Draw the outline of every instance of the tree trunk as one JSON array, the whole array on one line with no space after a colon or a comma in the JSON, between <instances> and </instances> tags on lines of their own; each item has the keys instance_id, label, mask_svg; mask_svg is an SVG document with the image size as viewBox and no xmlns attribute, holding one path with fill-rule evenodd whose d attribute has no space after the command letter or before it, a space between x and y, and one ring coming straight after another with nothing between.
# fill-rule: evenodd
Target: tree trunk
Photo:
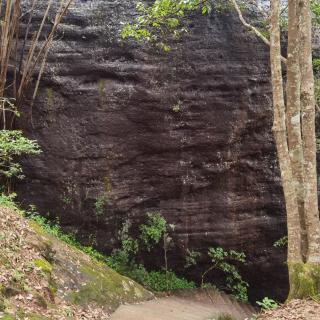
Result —
<instances>
[{"instance_id":1,"label":"tree trunk","mask_svg":"<svg viewBox=\"0 0 320 320\"><path fill-rule=\"evenodd\" d=\"M282 73L281 60L280 29L279 20L279 0L271 0L271 19L270 42L270 51L271 69L273 96L274 121L273 126L273 130L275 138L284 194L287 216L288 242L288 263L302 263L301 248L301 232L299 214L295 187L293 182L291 162L290 159L287 138L285 108Z\"/></svg>"},{"instance_id":2,"label":"tree trunk","mask_svg":"<svg viewBox=\"0 0 320 320\"><path fill-rule=\"evenodd\" d=\"M300 59L299 44L299 17L298 0L289 0L288 5L288 36L287 59L286 112L286 119L288 146L290 159L292 168L292 175L296 193L299 213L301 232L301 247L303 260L306 261L307 249L307 243L304 201L304 159L302 143L301 120L300 88L301 84L300 68L299 57Z\"/></svg>"},{"instance_id":3,"label":"tree trunk","mask_svg":"<svg viewBox=\"0 0 320 320\"><path fill-rule=\"evenodd\" d=\"M318 206L317 183L316 156L315 112L314 79L312 63L312 19L310 7L310 0L298 0L301 13L300 26L301 24L300 41L301 91L302 127L304 158L305 195L305 215L308 240L307 262L320 265L320 224Z\"/></svg>"},{"instance_id":4,"label":"tree trunk","mask_svg":"<svg viewBox=\"0 0 320 320\"><path fill-rule=\"evenodd\" d=\"M312 20L310 8L310 0L293 0L289 1L289 7L296 6L296 16L292 17L289 13L289 25L296 21L300 27L299 33L294 37L288 40L288 47L292 46L295 42L299 49L299 55L300 85L296 87L300 92L302 148L303 152L304 208L304 218L307 235L307 250L303 253L305 260L302 264L288 260L290 291L288 299L297 298L306 298L318 296L320 291L320 225L318 209L317 184L316 159L315 113L314 80L312 64ZM287 93L295 96L288 97L288 101L292 101L297 94L292 87ZM288 247L292 246L289 241ZM298 44L295 40L298 39Z\"/></svg>"}]
</instances>

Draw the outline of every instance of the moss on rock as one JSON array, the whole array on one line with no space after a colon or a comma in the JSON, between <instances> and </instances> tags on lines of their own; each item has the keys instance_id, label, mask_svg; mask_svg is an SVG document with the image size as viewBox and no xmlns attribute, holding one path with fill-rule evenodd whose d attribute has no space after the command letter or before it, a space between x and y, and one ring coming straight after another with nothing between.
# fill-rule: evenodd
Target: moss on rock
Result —
<instances>
[{"instance_id":1,"label":"moss on rock","mask_svg":"<svg viewBox=\"0 0 320 320\"><path fill-rule=\"evenodd\" d=\"M54 233L50 234L42 227L35 222L26 220L21 213L0 206L0 217L7 229L2 229L8 236L12 236L12 241L5 246L0 246L0 268L6 280L0 287L0 319L32 319L36 320L53 319L62 319L66 311L71 310L70 315L76 319L84 314L94 314L102 319L106 318L110 311L123 303L144 301L153 297L151 293L133 281L119 274L75 247L59 239ZM17 303L16 295L21 295ZM21 234L25 235L20 239Z\"/></svg>"},{"instance_id":2,"label":"moss on rock","mask_svg":"<svg viewBox=\"0 0 320 320\"><path fill-rule=\"evenodd\" d=\"M290 290L288 298L288 302L292 299L318 298L320 294L320 265L316 264L308 263L288 263L289 274Z\"/></svg>"},{"instance_id":3,"label":"moss on rock","mask_svg":"<svg viewBox=\"0 0 320 320\"><path fill-rule=\"evenodd\" d=\"M52 266L47 260L40 258L34 261L35 266L41 269L43 272L47 274L51 274L52 270Z\"/></svg>"},{"instance_id":4,"label":"moss on rock","mask_svg":"<svg viewBox=\"0 0 320 320\"><path fill-rule=\"evenodd\" d=\"M86 276L87 280L79 289L70 293L69 297L71 302L83 306L85 306L93 302L100 306L104 306L107 305L113 308L124 302L134 302L153 297L144 288L128 278L122 276L108 267L98 263L90 264L92 263L86 263L80 267L80 272Z\"/></svg>"},{"instance_id":5,"label":"moss on rock","mask_svg":"<svg viewBox=\"0 0 320 320\"><path fill-rule=\"evenodd\" d=\"M12 315L8 314L4 314L1 319L4 320L15 320L16 318Z\"/></svg>"},{"instance_id":6,"label":"moss on rock","mask_svg":"<svg viewBox=\"0 0 320 320\"><path fill-rule=\"evenodd\" d=\"M33 241L34 246L40 250L43 258L39 258L34 261L35 266L39 267L42 271L48 275L48 290L52 296L58 295L69 302L84 307L93 304L109 309L114 309L122 303L136 302L151 299L154 295L146 290L134 281L119 274L104 264L93 259L79 250L47 233L38 225L34 222L30 223L37 236ZM49 260L47 257L49 251Z\"/></svg>"}]
</instances>

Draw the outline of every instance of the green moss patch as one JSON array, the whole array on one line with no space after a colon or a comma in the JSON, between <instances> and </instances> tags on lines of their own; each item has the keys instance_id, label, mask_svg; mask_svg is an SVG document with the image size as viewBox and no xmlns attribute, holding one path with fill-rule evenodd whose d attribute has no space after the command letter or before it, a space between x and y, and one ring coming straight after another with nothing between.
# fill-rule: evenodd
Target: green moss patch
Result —
<instances>
[{"instance_id":1,"label":"green moss patch","mask_svg":"<svg viewBox=\"0 0 320 320\"><path fill-rule=\"evenodd\" d=\"M109 313L110 309L114 309L122 303L136 302L153 298L152 294L133 281L119 274L108 267L103 262L98 262L99 254L91 248L86 248L77 243L72 235L64 235L60 228L47 225L41 219L30 221L26 220L21 214L9 209L0 206L0 218L5 222L8 230L2 231L9 235L17 235L7 247L0 246L0 267L7 272L10 267L10 276L7 276L6 281L0 288L0 319L28 319L41 320L48 319L40 314L49 313L55 318L72 311L72 317L79 318L84 313L89 315L94 314L104 320ZM32 296L32 299L20 299L19 306L15 302L14 296L20 294L25 298ZM18 237L23 232L24 236L22 240ZM70 307L70 301L75 305ZM91 308L81 308L88 306Z\"/></svg>"},{"instance_id":2,"label":"green moss patch","mask_svg":"<svg viewBox=\"0 0 320 320\"><path fill-rule=\"evenodd\" d=\"M47 274L51 274L52 270L52 266L47 260L40 258L34 261L35 266L41 269L43 272Z\"/></svg>"},{"instance_id":3,"label":"green moss patch","mask_svg":"<svg viewBox=\"0 0 320 320\"><path fill-rule=\"evenodd\" d=\"M320 265L316 264L308 263L291 263L287 265L289 269L290 291L288 298L288 302L292 299L297 299L318 298L320 293Z\"/></svg>"},{"instance_id":4,"label":"green moss patch","mask_svg":"<svg viewBox=\"0 0 320 320\"><path fill-rule=\"evenodd\" d=\"M133 302L143 299L150 298L152 295L148 293L139 285L133 281L120 275L111 269L97 263L91 264L86 263L80 267L80 272L86 276L87 280L81 287L79 290L71 292L69 296L71 302L81 306L85 306L93 302L101 306L111 306L113 309L123 302Z\"/></svg>"},{"instance_id":5,"label":"green moss patch","mask_svg":"<svg viewBox=\"0 0 320 320\"><path fill-rule=\"evenodd\" d=\"M5 314L0 318L3 320L15 320L16 319L13 315Z\"/></svg>"}]
</instances>

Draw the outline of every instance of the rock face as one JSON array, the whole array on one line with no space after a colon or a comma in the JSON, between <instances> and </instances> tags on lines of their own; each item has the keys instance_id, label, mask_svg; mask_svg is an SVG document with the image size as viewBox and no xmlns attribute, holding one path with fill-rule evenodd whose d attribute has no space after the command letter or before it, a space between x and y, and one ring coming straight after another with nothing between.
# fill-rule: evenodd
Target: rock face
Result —
<instances>
[{"instance_id":1,"label":"rock face","mask_svg":"<svg viewBox=\"0 0 320 320\"><path fill-rule=\"evenodd\" d=\"M100 249L110 253L122 221L128 219L136 226L148 212L160 211L171 224L175 225L174 233L175 247L169 258L170 267L183 271L183 257L187 248L206 252L207 248L215 245L245 251L249 260L243 270L253 298L271 296L279 299L286 294L285 251L272 246L273 242L285 235L285 220L282 191L271 130L272 116L267 48L243 28L233 13L213 13L210 17L197 15L189 18L190 32L174 44L168 54L120 40L118 34L122 22L129 20L134 14L134 1L75 0L62 26L50 54L48 66L37 101L34 107L32 125L30 119L22 119L19 125L25 130L28 136L38 140L44 152L38 157L24 160L24 168L27 178L16 187L24 202L35 204L39 211L58 218L67 230L78 230L78 237L88 242L94 240ZM195 274L205 267L204 259ZM152 262L161 264L161 256Z\"/></svg>"}]
</instances>

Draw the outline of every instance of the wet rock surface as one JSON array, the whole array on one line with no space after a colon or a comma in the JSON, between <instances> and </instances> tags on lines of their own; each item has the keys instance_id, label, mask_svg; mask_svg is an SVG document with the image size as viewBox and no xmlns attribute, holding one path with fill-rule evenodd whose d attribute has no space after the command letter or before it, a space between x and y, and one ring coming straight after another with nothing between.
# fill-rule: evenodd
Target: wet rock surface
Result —
<instances>
[{"instance_id":1,"label":"wet rock surface","mask_svg":"<svg viewBox=\"0 0 320 320\"><path fill-rule=\"evenodd\" d=\"M17 124L24 129L29 137L37 139L43 150L41 156L23 161L27 179L16 186L24 204L36 204L39 211L58 218L67 231L77 231L78 237L87 243L96 242L98 247L108 253L115 243L122 221L129 219L134 226L142 222L146 212L160 211L175 228L174 234L175 248L169 255L169 266L183 272L184 258L186 248L207 252L207 247L215 245L245 251L249 260L243 270L245 279L249 282L252 298L268 296L279 298L286 295L285 251L271 245L285 234L285 217L282 191L271 130L272 122L268 58L268 51L264 44L243 29L236 16L231 13L213 13L210 17L197 15L189 18L190 32L174 44L168 54L130 42L121 41L118 36L122 23L134 16L134 1L91 1L75 0L62 26L50 52L48 67L31 118L23 119ZM163 263L159 254L150 260L150 265ZM207 263L203 260L198 270L190 273L196 277Z\"/></svg>"}]
</instances>

